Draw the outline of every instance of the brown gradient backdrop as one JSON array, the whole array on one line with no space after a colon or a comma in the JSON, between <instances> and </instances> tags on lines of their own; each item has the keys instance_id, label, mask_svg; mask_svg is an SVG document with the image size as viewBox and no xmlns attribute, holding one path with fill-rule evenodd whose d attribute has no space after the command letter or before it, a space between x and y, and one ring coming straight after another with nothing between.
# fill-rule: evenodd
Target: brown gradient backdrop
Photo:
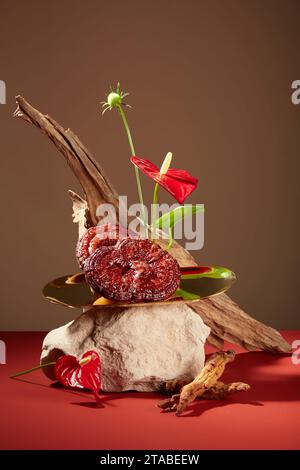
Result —
<instances>
[{"instance_id":1,"label":"brown gradient backdrop","mask_svg":"<svg viewBox=\"0 0 300 470\"><path fill-rule=\"evenodd\" d=\"M173 152L176 166L185 168L200 178L199 187L190 201L206 203L205 247L198 255L199 262L221 264L230 267L237 273L238 281L230 295L256 318L279 328L300 328L298 300L298 268L300 108L291 104L291 81L300 78L299 42L300 1L201 1L197 0L175 1L75 1L1 0L0 29L0 78L7 83L7 104L0 106L1 196L1 330L29 330L50 329L71 320L78 312L47 303L41 296L42 286L50 279L77 269L73 254L77 228L71 223L71 205L65 191L79 188L63 159L45 137L25 123L12 118L15 94L21 93L36 106L76 132L105 168L120 193L129 195L131 203L137 200L133 174L128 162L129 152L125 134L118 116L113 112L101 117L99 105L110 85L119 80L126 91L131 91L130 102L134 108L128 112L138 155L146 156L159 164L168 150ZM151 184L144 180L149 198Z\"/></svg>"}]
</instances>

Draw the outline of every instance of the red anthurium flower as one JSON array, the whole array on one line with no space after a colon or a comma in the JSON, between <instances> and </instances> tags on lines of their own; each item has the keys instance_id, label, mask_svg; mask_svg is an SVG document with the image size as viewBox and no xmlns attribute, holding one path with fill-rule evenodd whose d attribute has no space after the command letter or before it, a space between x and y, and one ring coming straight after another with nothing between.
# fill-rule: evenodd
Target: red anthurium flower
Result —
<instances>
[{"instance_id":1,"label":"red anthurium flower","mask_svg":"<svg viewBox=\"0 0 300 470\"><path fill-rule=\"evenodd\" d=\"M187 171L183 170L168 168L172 157L173 156L169 153L160 169L150 161L146 159L142 159L135 156L131 156L131 162L145 174L155 181L175 197L176 200L181 204L183 204L185 200L196 188L198 180L190 175Z\"/></svg>"},{"instance_id":2,"label":"red anthurium flower","mask_svg":"<svg viewBox=\"0 0 300 470\"><path fill-rule=\"evenodd\" d=\"M88 389L92 391L98 403L99 399L98 393L101 387L101 362L98 353L94 351L88 351L83 355L81 360L79 362L76 357L71 355L66 355L62 356L56 361L55 370L56 379L63 385L70 388L75 388Z\"/></svg>"}]
</instances>

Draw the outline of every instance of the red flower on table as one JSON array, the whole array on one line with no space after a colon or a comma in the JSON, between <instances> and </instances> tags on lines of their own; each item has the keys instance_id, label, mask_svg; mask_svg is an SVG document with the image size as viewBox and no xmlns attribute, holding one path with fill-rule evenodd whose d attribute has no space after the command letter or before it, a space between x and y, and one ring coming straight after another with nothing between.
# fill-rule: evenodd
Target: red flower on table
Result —
<instances>
[{"instance_id":1,"label":"red flower on table","mask_svg":"<svg viewBox=\"0 0 300 470\"><path fill-rule=\"evenodd\" d=\"M99 393L101 386L101 363L99 355L96 351L89 351L82 355L80 362L74 355L66 355L59 357L55 365L55 375L57 380L63 385L69 388L74 388L87 389L92 391L96 399L97 403L99 403Z\"/></svg>"}]
</instances>

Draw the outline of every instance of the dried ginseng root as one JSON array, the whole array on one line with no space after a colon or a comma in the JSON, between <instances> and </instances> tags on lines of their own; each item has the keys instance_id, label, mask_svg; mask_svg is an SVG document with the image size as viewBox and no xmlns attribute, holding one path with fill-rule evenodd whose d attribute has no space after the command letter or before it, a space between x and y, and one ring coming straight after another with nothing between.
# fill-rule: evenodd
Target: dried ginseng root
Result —
<instances>
[{"instance_id":1,"label":"dried ginseng root","mask_svg":"<svg viewBox=\"0 0 300 470\"><path fill-rule=\"evenodd\" d=\"M191 403L197 398L214 399L222 399L229 393L237 391L245 391L249 389L250 385L240 382L225 384L218 380L223 374L226 364L233 361L235 356L235 352L231 350L227 351L218 352L210 356L201 372L199 374L194 380L189 383L183 379L166 383L166 391L170 393L181 389L180 393L175 394L159 403L158 406L164 410L175 411L178 417L187 407Z\"/></svg>"}]
</instances>

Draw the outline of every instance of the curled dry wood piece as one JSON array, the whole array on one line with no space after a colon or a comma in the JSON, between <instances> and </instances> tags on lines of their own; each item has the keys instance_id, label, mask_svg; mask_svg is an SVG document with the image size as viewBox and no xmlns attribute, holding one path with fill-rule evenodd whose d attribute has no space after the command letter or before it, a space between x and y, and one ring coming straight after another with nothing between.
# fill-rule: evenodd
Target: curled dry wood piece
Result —
<instances>
[{"instance_id":1,"label":"curled dry wood piece","mask_svg":"<svg viewBox=\"0 0 300 470\"><path fill-rule=\"evenodd\" d=\"M104 202L110 203L117 207L118 205L118 196L112 185L104 173L100 165L94 159L77 137L70 129L66 130L48 115L44 115L36 109L31 106L22 96L17 96L16 101L18 106L14 114L15 117L21 118L34 125L47 135L66 159L73 172L79 181L84 191L89 209L92 222L95 226L97 222L96 212L98 205Z\"/></svg>"},{"instance_id":2,"label":"curled dry wood piece","mask_svg":"<svg viewBox=\"0 0 300 470\"><path fill-rule=\"evenodd\" d=\"M187 407L191 403L197 398L214 399L219 399L224 398L226 394L238 391L245 391L249 389L250 385L240 382L225 384L218 380L223 374L226 364L233 361L235 356L235 352L231 350L224 352L218 352L210 356L201 372L194 380L187 384L185 379L181 380L173 381L166 383L166 391L168 392L180 389L180 393L175 394L159 403L158 405L162 410L175 411L178 417Z\"/></svg>"},{"instance_id":3,"label":"curled dry wood piece","mask_svg":"<svg viewBox=\"0 0 300 470\"><path fill-rule=\"evenodd\" d=\"M72 201L73 205L73 215L72 213L73 222L78 224L78 236L80 239L87 229L93 225L90 214L87 202L72 190L69 190L68 193Z\"/></svg>"},{"instance_id":4,"label":"curled dry wood piece","mask_svg":"<svg viewBox=\"0 0 300 470\"><path fill-rule=\"evenodd\" d=\"M15 116L31 123L43 132L55 145L59 151L63 154L72 170L79 181L84 191L89 212L89 219L94 226L97 222L96 209L100 203L109 203L113 204L118 214L118 196L116 192L100 166L94 159L75 134L70 130L66 130L48 115L44 115L32 106L21 96L17 96L16 101L18 105ZM190 306L203 320L211 329L211 334L208 341L216 347L222 349L224 340L234 343L248 350L261 349L273 352L287 352L291 350L290 346L276 330L254 319L247 314L225 294L220 295L192 303ZM197 264L191 254L174 241L171 252L181 266L189 266ZM161 240L160 244L164 247L167 240Z\"/></svg>"}]
</instances>

